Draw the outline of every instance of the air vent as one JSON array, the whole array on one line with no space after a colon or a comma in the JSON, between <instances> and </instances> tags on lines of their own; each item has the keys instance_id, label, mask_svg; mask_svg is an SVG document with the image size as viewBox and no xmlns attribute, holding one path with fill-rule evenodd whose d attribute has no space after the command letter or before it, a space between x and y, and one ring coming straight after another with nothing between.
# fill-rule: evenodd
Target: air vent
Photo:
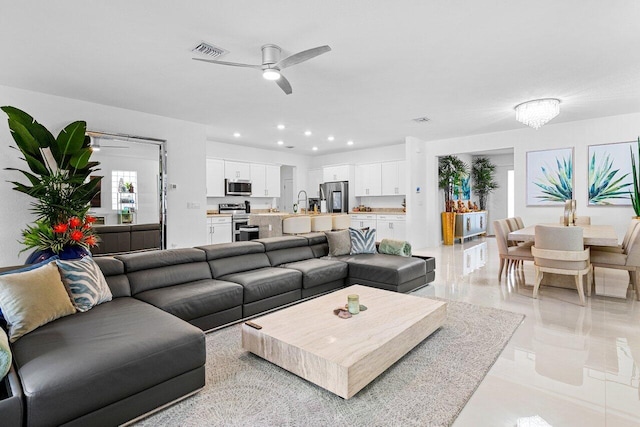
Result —
<instances>
[{"instance_id":1,"label":"air vent","mask_svg":"<svg viewBox=\"0 0 640 427\"><path fill-rule=\"evenodd\" d=\"M191 50L194 52L209 56L215 58L221 57L229 52L224 49L220 48L204 42L202 42Z\"/></svg>"},{"instance_id":2,"label":"air vent","mask_svg":"<svg viewBox=\"0 0 640 427\"><path fill-rule=\"evenodd\" d=\"M430 121L431 120L427 117L421 117L413 119L412 119L414 122L419 123L426 123Z\"/></svg>"},{"instance_id":3,"label":"air vent","mask_svg":"<svg viewBox=\"0 0 640 427\"><path fill-rule=\"evenodd\" d=\"M291 149L292 149L296 146L288 145L290 146L286 146L286 148Z\"/></svg>"}]
</instances>

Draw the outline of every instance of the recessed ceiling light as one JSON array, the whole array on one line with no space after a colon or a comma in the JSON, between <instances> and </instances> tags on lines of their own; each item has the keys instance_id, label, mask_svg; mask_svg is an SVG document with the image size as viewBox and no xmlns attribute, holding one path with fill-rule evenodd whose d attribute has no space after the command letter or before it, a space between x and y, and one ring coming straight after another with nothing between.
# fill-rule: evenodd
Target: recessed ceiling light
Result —
<instances>
[{"instance_id":1,"label":"recessed ceiling light","mask_svg":"<svg viewBox=\"0 0 640 427\"><path fill-rule=\"evenodd\" d=\"M241 134L238 132L236 132L232 135L237 138L241 137Z\"/></svg>"},{"instance_id":2,"label":"recessed ceiling light","mask_svg":"<svg viewBox=\"0 0 640 427\"><path fill-rule=\"evenodd\" d=\"M317 151L319 149L317 148L319 147L316 146L312 147L313 152L314 151Z\"/></svg>"},{"instance_id":3,"label":"recessed ceiling light","mask_svg":"<svg viewBox=\"0 0 640 427\"><path fill-rule=\"evenodd\" d=\"M282 130L286 129L285 128L285 125L283 124L278 124L277 127L277 129Z\"/></svg>"},{"instance_id":4,"label":"recessed ceiling light","mask_svg":"<svg viewBox=\"0 0 640 427\"><path fill-rule=\"evenodd\" d=\"M328 136L327 140L330 141L334 141L335 137L334 139L334 136L330 135L331 136Z\"/></svg>"},{"instance_id":5,"label":"recessed ceiling light","mask_svg":"<svg viewBox=\"0 0 640 427\"><path fill-rule=\"evenodd\" d=\"M304 132L305 136L309 136L313 134L312 133L310 130L308 130Z\"/></svg>"},{"instance_id":6,"label":"recessed ceiling light","mask_svg":"<svg viewBox=\"0 0 640 427\"><path fill-rule=\"evenodd\" d=\"M277 143L278 145L282 145L285 143L281 140L278 140Z\"/></svg>"},{"instance_id":7,"label":"recessed ceiling light","mask_svg":"<svg viewBox=\"0 0 640 427\"><path fill-rule=\"evenodd\" d=\"M353 145L354 143L354 141L350 140L347 142L347 145Z\"/></svg>"}]
</instances>

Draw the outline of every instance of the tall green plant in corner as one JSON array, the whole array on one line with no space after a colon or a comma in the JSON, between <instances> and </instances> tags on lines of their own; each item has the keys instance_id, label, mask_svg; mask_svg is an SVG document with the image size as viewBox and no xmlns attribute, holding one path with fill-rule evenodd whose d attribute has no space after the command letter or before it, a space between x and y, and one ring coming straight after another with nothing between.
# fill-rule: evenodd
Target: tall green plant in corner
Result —
<instances>
[{"instance_id":1,"label":"tall green plant in corner","mask_svg":"<svg viewBox=\"0 0 640 427\"><path fill-rule=\"evenodd\" d=\"M0 108L7 114L10 131L16 146L10 147L20 151L29 169L6 168L19 172L28 180L27 184L12 180L13 189L35 198L31 205L36 217L34 225L28 226L22 233L25 250L33 248L58 254L67 246L78 246L86 249L97 244L97 237L90 225L96 220L87 214L91 199L97 194L101 177L90 177L97 169L99 163L89 161L92 153L89 137L85 135L87 124L83 121L76 121L66 126L55 139L47 129L28 114L14 107L6 106Z\"/></svg>"},{"instance_id":2,"label":"tall green plant in corner","mask_svg":"<svg viewBox=\"0 0 640 427\"><path fill-rule=\"evenodd\" d=\"M640 217L640 178L638 174L636 159L632 148L630 148L632 165L633 185L633 191L630 191L629 193L632 204L636 217ZM638 137L637 148L638 158L640 158L640 137Z\"/></svg>"},{"instance_id":3,"label":"tall green plant in corner","mask_svg":"<svg viewBox=\"0 0 640 427\"><path fill-rule=\"evenodd\" d=\"M451 202L453 198L454 189L462 187L462 180L468 176L469 172L469 168L466 163L456 156L448 155L439 158L438 172L439 176L439 188L444 189L445 199L445 212L451 212Z\"/></svg>"},{"instance_id":4,"label":"tall green plant in corner","mask_svg":"<svg viewBox=\"0 0 640 427\"><path fill-rule=\"evenodd\" d=\"M472 169L473 190L478 195L480 208L482 210L486 210L486 206L487 196L496 189L499 188L499 184L494 179L496 166L486 157L478 157L473 160Z\"/></svg>"}]
</instances>

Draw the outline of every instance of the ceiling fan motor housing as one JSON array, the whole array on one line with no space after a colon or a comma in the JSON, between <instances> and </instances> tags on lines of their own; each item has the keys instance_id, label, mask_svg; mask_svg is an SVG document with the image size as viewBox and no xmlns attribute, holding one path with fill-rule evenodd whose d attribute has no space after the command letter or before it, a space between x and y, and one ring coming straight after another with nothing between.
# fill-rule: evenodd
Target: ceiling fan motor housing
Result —
<instances>
[{"instance_id":1,"label":"ceiling fan motor housing","mask_svg":"<svg viewBox=\"0 0 640 427\"><path fill-rule=\"evenodd\" d=\"M281 50L279 46L272 44L267 44L262 46L262 66L268 65L272 65L276 63L280 60Z\"/></svg>"}]
</instances>

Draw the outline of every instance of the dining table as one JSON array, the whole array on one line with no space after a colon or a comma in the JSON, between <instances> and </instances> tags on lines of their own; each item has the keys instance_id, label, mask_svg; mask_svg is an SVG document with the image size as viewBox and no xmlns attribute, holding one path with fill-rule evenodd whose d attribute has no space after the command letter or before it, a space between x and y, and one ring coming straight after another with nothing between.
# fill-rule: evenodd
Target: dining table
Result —
<instances>
[{"instance_id":1,"label":"dining table","mask_svg":"<svg viewBox=\"0 0 640 427\"><path fill-rule=\"evenodd\" d=\"M579 227L583 229L583 240L585 246L618 246L618 236L613 226L609 225L581 225L574 227ZM508 233L508 240L515 241L521 241L525 242L530 241L535 241L535 224L521 229ZM566 227L562 224L555 223L551 224L540 224L540 225L560 227Z\"/></svg>"}]
</instances>

